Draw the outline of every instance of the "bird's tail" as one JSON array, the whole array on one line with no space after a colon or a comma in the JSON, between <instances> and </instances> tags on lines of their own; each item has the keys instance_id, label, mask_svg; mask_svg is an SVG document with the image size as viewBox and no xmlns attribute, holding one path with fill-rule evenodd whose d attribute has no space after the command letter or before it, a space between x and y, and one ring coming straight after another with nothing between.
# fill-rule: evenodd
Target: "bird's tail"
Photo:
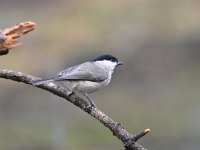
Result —
<instances>
[{"instance_id":1,"label":"bird's tail","mask_svg":"<svg viewBox=\"0 0 200 150\"><path fill-rule=\"evenodd\" d=\"M37 85L35 86L39 85L44 84L55 81L53 79L54 78L49 79L39 80L31 82L32 84L33 85Z\"/></svg>"}]
</instances>

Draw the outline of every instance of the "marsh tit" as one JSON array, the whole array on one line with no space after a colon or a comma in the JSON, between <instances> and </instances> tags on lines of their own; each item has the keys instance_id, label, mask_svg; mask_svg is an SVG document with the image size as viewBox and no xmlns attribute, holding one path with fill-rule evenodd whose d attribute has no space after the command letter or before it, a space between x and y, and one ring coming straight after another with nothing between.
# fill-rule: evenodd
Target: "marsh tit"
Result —
<instances>
[{"instance_id":1,"label":"marsh tit","mask_svg":"<svg viewBox=\"0 0 200 150\"><path fill-rule=\"evenodd\" d=\"M62 71L55 76L51 78L42 80L33 81L32 84L37 86L38 85L49 83L49 82L62 83L69 91L80 94L86 97L89 102L90 106L95 106L95 105L91 99L87 95L98 90L106 86L110 83L112 75L116 67L123 64L123 62L119 61L118 60L118 59L110 55L103 55L91 61L88 61L84 63L74 66Z\"/></svg>"}]
</instances>

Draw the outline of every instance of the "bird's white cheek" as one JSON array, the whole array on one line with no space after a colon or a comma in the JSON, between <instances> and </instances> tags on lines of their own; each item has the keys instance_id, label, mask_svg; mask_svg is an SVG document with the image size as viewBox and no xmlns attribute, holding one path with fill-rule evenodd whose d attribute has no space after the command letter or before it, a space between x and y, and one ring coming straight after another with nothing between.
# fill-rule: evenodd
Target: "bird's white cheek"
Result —
<instances>
[{"instance_id":1,"label":"bird's white cheek","mask_svg":"<svg viewBox=\"0 0 200 150\"><path fill-rule=\"evenodd\" d=\"M112 73L113 73L117 65L115 64L114 64L110 66L110 69Z\"/></svg>"}]
</instances>

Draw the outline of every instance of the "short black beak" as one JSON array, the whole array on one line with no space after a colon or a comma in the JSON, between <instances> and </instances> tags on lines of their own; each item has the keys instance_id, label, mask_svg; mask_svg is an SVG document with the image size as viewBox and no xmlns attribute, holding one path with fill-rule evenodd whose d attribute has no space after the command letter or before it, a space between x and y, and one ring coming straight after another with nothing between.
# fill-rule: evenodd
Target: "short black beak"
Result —
<instances>
[{"instance_id":1,"label":"short black beak","mask_svg":"<svg viewBox=\"0 0 200 150\"><path fill-rule=\"evenodd\" d=\"M121 61L118 61L117 66L122 65L125 63Z\"/></svg>"}]
</instances>

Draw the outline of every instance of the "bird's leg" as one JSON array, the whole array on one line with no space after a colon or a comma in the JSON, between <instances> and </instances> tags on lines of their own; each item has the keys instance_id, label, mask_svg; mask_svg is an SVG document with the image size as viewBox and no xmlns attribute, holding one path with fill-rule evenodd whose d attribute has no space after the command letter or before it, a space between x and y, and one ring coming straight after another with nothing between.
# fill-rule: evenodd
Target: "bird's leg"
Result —
<instances>
[{"instance_id":1,"label":"bird's leg","mask_svg":"<svg viewBox=\"0 0 200 150\"><path fill-rule=\"evenodd\" d=\"M87 107L89 109L95 108L96 107L95 103L91 100L87 94L84 94L84 95L87 99L89 103Z\"/></svg>"}]
</instances>

